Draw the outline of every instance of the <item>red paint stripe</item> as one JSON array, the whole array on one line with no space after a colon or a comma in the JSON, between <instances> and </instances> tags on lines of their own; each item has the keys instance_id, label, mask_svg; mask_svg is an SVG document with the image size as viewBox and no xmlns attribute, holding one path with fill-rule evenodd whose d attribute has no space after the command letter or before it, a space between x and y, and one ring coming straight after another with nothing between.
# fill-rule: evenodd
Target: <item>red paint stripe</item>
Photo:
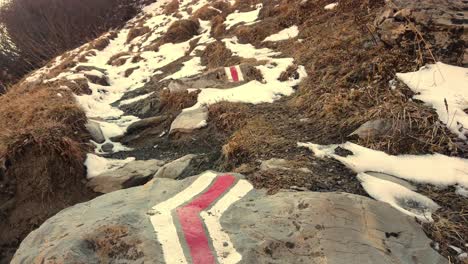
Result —
<instances>
[{"instance_id":1,"label":"red paint stripe","mask_svg":"<svg viewBox=\"0 0 468 264\"><path fill-rule=\"evenodd\" d=\"M239 82L239 76L237 70L235 66L231 66L233 67L230 67L230 70L232 78L234 82Z\"/></svg>"},{"instance_id":2,"label":"red paint stripe","mask_svg":"<svg viewBox=\"0 0 468 264\"><path fill-rule=\"evenodd\" d=\"M212 203L224 193L227 189L233 185L235 181L235 177L231 175L222 175L224 176L217 177L213 185L209 189L196 199L191 202L187 205L176 210L184 236L189 248L193 264L207 264L216 263L215 258L209 246L208 238L203 227L203 223L199 215L201 211L205 210Z\"/></svg>"}]
</instances>

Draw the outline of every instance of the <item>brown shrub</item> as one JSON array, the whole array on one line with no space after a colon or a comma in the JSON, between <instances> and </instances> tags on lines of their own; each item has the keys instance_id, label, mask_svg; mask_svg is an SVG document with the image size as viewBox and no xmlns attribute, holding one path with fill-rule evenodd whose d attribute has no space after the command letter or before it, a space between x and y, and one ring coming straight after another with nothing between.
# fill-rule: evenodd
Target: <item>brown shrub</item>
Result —
<instances>
[{"instance_id":1,"label":"brown shrub","mask_svg":"<svg viewBox=\"0 0 468 264\"><path fill-rule=\"evenodd\" d=\"M150 28L146 26L142 27L133 28L129 31L126 42L129 43L134 39L137 37L141 36L150 32Z\"/></svg>"},{"instance_id":2,"label":"brown shrub","mask_svg":"<svg viewBox=\"0 0 468 264\"><path fill-rule=\"evenodd\" d=\"M86 94L90 95L92 92L89 86L88 81L86 78L81 78L77 79L70 80L66 79L61 79L58 81L52 83L51 85L58 87L65 86L69 88L74 94L79 95Z\"/></svg>"},{"instance_id":3,"label":"brown shrub","mask_svg":"<svg viewBox=\"0 0 468 264\"><path fill-rule=\"evenodd\" d=\"M167 4L164 8L164 14L169 15L177 12L179 8L179 1L177 0L172 0L171 2Z\"/></svg>"},{"instance_id":4,"label":"brown shrub","mask_svg":"<svg viewBox=\"0 0 468 264\"><path fill-rule=\"evenodd\" d=\"M93 41L90 46L91 49L95 49L101 51L105 49L110 43L110 40L106 37L102 37Z\"/></svg>"},{"instance_id":5,"label":"brown shrub","mask_svg":"<svg viewBox=\"0 0 468 264\"><path fill-rule=\"evenodd\" d=\"M272 148L280 149L285 143L285 139L281 137L272 124L261 118L256 118L248 121L242 128L235 132L228 142L228 143L224 145L222 149L223 155L232 166L259 158L262 154L269 153Z\"/></svg>"},{"instance_id":6,"label":"brown shrub","mask_svg":"<svg viewBox=\"0 0 468 264\"><path fill-rule=\"evenodd\" d=\"M246 104L241 103L219 102L208 107L209 113L209 123L213 123L219 131L223 132L227 135L230 135L234 132L241 128L246 124L248 115L247 110L248 108Z\"/></svg>"},{"instance_id":7,"label":"brown shrub","mask_svg":"<svg viewBox=\"0 0 468 264\"><path fill-rule=\"evenodd\" d=\"M217 15L219 16L214 17L211 21L212 26L210 34L215 38L217 39L221 39L225 34L226 32L226 28L224 24L225 18L221 15Z\"/></svg>"},{"instance_id":8,"label":"brown shrub","mask_svg":"<svg viewBox=\"0 0 468 264\"><path fill-rule=\"evenodd\" d=\"M210 20L216 16L220 14L220 12L212 7L211 5L207 4L196 11L194 12L192 17L195 19L208 20Z\"/></svg>"},{"instance_id":9,"label":"brown shrub","mask_svg":"<svg viewBox=\"0 0 468 264\"><path fill-rule=\"evenodd\" d=\"M129 77L135 70L139 69L139 67L132 67L134 68L130 68L125 71L124 75L125 77Z\"/></svg>"},{"instance_id":10,"label":"brown shrub","mask_svg":"<svg viewBox=\"0 0 468 264\"><path fill-rule=\"evenodd\" d=\"M194 92L182 91L172 92L166 89L161 91L160 96L160 100L159 111L162 112L169 112L169 113L181 111L181 110L192 106L196 104L198 96L198 92Z\"/></svg>"},{"instance_id":11,"label":"brown shrub","mask_svg":"<svg viewBox=\"0 0 468 264\"><path fill-rule=\"evenodd\" d=\"M197 20L196 21L185 19L174 21L168 29L165 35L163 36L162 41L164 43L178 43L186 41L190 39L194 36L199 34L198 31L200 26Z\"/></svg>"},{"instance_id":12,"label":"brown shrub","mask_svg":"<svg viewBox=\"0 0 468 264\"><path fill-rule=\"evenodd\" d=\"M240 63L241 61L239 57L232 57L232 52L226 48L225 44L220 41L216 41L207 45L205 49L202 54L201 59L202 65L206 66L210 69L214 69L219 67L223 67L235 65Z\"/></svg>"},{"instance_id":13,"label":"brown shrub","mask_svg":"<svg viewBox=\"0 0 468 264\"><path fill-rule=\"evenodd\" d=\"M7 199L13 199L14 203L4 211L3 219L0 223L0 247L7 243L12 247L46 219L61 210L78 202L83 202L93 196L82 182L85 178L85 172L84 161L86 156L88 136L85 127L86 117L83 111L76 105L74 97L69 90L52 87L42 86L26 90L16 85L6 94L0 98L0 160L5 160L6 168L2 180L14 186L14 191L10 197L4 197L3 186L1 186L0 200Z\"/></svg>"},{"instance_id":14,"label":"brown shrub","mask_svg":"<svg viewBox=\"0 0 468 264\"><path fill-rule=\"evenodd\" d=\"M131 53L126 51L127 52L120 52L111 56L107 63L109 65L116 66L120 66L124 64L128 60L131 55Z\"/></svg>"}]
</instances>

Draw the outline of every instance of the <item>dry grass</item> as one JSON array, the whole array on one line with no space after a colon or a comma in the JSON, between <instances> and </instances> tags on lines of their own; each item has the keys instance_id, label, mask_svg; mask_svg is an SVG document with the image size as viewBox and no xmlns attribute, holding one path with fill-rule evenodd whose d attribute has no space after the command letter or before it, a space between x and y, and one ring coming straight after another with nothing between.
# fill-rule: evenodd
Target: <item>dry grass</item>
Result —
<instances>
[{"instance_id":1,"label":"dry grass","mask_svg":"<svg viewBox=\"0 0 468 264\"><path fill-rule=\"evenodd\" d=\"M29 183L36 182L33 193L20 193L16 195L30 195L29 199L37 195L41 197L52 196L53 184L60 181L55 177L62 177L53 168L62 164L63 169L70 167L74 171L69 173L75 177L83 177L84 169L83 163L87 147L84 143L89 138L84 126L86 117L83 111L77 106L70 90L46 86L35 87L25 92L21 87L15 86L8 93L0 98L0 159L7 159L11 165L7 172L7 177L16 177L18 186L25 182ZM32 171L28 163L34 164L35 168ZM37 154L45 158L35 160ZM38 179L28 179L34 176ZM16 189L20 192L23 189ZM31 171L23 171L26 169Z\"/></svg>"},{"instance_id":2,"label":"dry grass","mask_svg":"<svg viewBox=\"0 0 468 264\"><path fill-rule=\"evenodd\" d=\"M151 31L149 27L145 26L143 27L135 27L130 30L127 36L127 38L126 42L129 43L134 39L137 37L141 36L145 34L146 34Z\"/></svg>"},{"instance_id":3,"label":"dry grass","mask_svg":"<svg viewBox=\"0 0 468 264\"><path fill-rule=\"evenodd\" d=\"M247 121L248 115L247 111L248 107L246 104L241 103L219 102L208 107L209 113L209 123L212 123L216 126L217 130L229 135L243 127Z\"/></svg>"},{"instance_id":4,"label":"dry grass","mask_svg":"<svg viewBox=\"0 0 468 264\"><path fill-rule=\"evenodd\" d=\"M457 254L453 250L448 247L451 245L462 249L466 249L466 240L468 236L468 209L466 206L466 198L456 194L454 188L442 190L432 186L423 186L421 192L425 195L430 197L442 207L432 215L434 222L430 223L424 223L423 227L425 231L431 239L439 243L439 252L448 257L451 263L461 264L468 263L460 261L456 258Z\"/></svg>"},{"instance_id":5,"label":"dry grass","mask_svg":"<svg viewBox=\"0 0 468 264\"><path fill-rule=\"evenodd\" d=\"M285 143L285 139L278 135L279 133L272 124L261 118L256 118L250 120L241 128L235 132L228 142L228 143L223 146L222 151L223 155L229 162L233 166L249 161L254 160L264 153L270 152L271 149L280 149Z\"/></svg>"},{"instance_id":6,"label":"dry grass","mask_svg":"<svg viewBox=\"0 0 468 264\"><path fill-rule=\"evenodd\" d=\"M160 112L168 113L181 111L182 109L190 107L194 105L197 101L198 93L194 92L189 93L188 91L171 92L168 90L162 90L160 94L160 104L159 108Z\"/></svg>"},{"instance_id":7,"label":"dry grass","mask_svg":"<svg viewBox=\"0 0 468 264\"><path fill-rule=\"evenodd\" d=\"M171 2L167 4L164 8L164 14L168 15L173 14L177 12L179 8L179 1L177 0L172 0Z\"/></svg>"},{"instance_id":8,"label":"dry grass","mask_svg":"<svg viewBox=\"0 0 468 264\"><path fill-rule=\"evenodd\" d=\"M195 19L199 19L207 21L212 19L216 16L220 14L220 12L212 7L211 5L207 4L194 12L192 16Z\"/></svg>"},{"instance_id":9,"label":"dry grass","mask_svg":"<svg viewBox=\"0 0 468 264\"><path fill-rule=\"evenodd\" d=\"M208 69L214 69L216 68L230 66L240 64L241 60L238 56L233 57L231 51L226 48L225 44L220 41L216 41L207 45L205 49L202 54L201 59L202 65L207 66Z\"/></svg>"},{"instance_id":10,"label":"dry grass","mask_svg":"<svg viewBox=\"0 0 468 264\"><path fill-rule=\"evenodd\" d=\"M131 53L127 51L123 52L120 52L112 56L109 59L107 63L109 65L116 66L120 66L126 63L126 62L132 54L132 53Z\"/></svg>"},{"instance_id":11,"label":"dry grass","mask_svg":"<svg viewBox=\"0 0 468 264\"><path fill-rule=\"evenodd\" d=\"M193 36L198 35L198 31L200 27L198 21L190 20L186 19L182 19L176 21L171 24L166 33L163 37L162 40L163 43L178 43L186 41L192 38Z\"/></svg>"}]
</instances>

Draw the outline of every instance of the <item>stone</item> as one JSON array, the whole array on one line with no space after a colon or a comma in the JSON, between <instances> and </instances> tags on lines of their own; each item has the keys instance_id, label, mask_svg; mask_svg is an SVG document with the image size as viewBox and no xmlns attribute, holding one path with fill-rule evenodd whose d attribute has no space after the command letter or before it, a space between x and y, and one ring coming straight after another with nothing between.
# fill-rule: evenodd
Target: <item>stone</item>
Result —
<instances>
[{"instance_id":1,"label":"stone","mask_svg":"<svg viewBox=\"0 0 468 264\"><path fill-rule=\"evenodd\" d=\"M358 135L357 136L362 139L369 138L373 138L381 136L387 135L392 132L393 123L391 120L385 119L375 119L377 120L372 120L365 123L352 133L348 136Z\"/></svg>"},{"instance_id":2,"label":"stone","mask_svg":"<svg viewBox=\"0 0 468 264\"><path fill-rule=\"evenodd\" d=\"M156 126L160 124L166 120L167 118L167 116L155 116L157 117L152 117L143 119L133 123L127 128L127 133L133 133L133 132L147 128L151 126Z\"/></svg>"},{"instance_id":3,"label":"stone","mask_svg":"<svg viewBox=\"0 0 468 264\"><path fill-rule=\"evenodd\" d=\"M166 178L175 179L179 177L190 164L190 162L198 155L190 154L189 154L171 162L161 167L154 176L154 178Z\"/></svg>"},{"instance_id":4,"label":"stone","mask_svg":"<svg viewBox=\"0 0 468 264\"><path fill-rule=\"evenodd\" d=\"M121 168L103 173L97 176L90 178L87 185L96 192L101 193L108 193L119 190L144 184L149 181L152 177L160 168L165 162L158 160L137 160L128 163Z\"/></svg>"},{"instance_id":5,"label":"stone","mask_svg":"<svg viewBox=\"0 0 468 264\"><path fill-rule=\"evenodd\" d=\"M111 143L106 143L102 145L101 148L102 151L105 152L109 153L113 151L114 145Z\"/></svg>"},{"instance_id":6,"label":"stone","mask_svg":"<svg viewBox=\"0 0 468 264\"><path fill-rule=\"evenodd\" d=\"M400 185L413 191L416 191L417 189L415 186L404 180L388 174L378 172L374 172L368 171L369 172L364 172L367 174L377 178L395 183Z\"/></svg>"},{"instance_id":7,"label":"stone","mask_svg":"<svg viewBox=\"0 0 468 264\"><path fill-rule=\"evenodd\" d=\"M91 120L88 120L88 122L85 126L89 132L91 136L92 140L99 144L100 144L104 143L106 139L105 138L99 123Z\"/></svg>"},{"instance_id":8,"label":"stone","mask_svg":"<svg viewBox=\"0 0 468 264\"><path fill-rule=\"evenodd\" d=\"M219 177L235 178L233 187L220 194L222 198L213 201L213 207L203 210L200 218L207 230L200 233L210 238L199 243L208 243L208 252L212 252L216 263L226 263L224 258L237 259L239 263L313 263L343 264L376 263L382 264L405 263L444 264L449 262L431 248L429 240L418 223L387 204L361 196L343 193L303 192L281 191L273 195L267 195L265 190L256 190L240 175ZM119 191L100 196L91 201L73 206L60 212L45 222L22 242L11 263L168 263L164 260L171 257L180 262L187 262L181 243L186 245L184 230L172 220L181 216L164 212L173 208L200 209L189 205L205 187L197 188L203 182L207 188L214 188L214 179L219 180L214 172L207 172L201 175L180 180L164 179L155 179L142 186ZM176 204L172 202L161 204L184 191L184 199ZM230 206L220 209L218 205L229 202Z\"/></svg>"},{"instance_id":9,"label":"stone","mask_svg":"<svg viewBox=\"0 0 468 264\"><path fill-rule=\"evenodd\" d=\"M97 75L85 73L85 77L91 82L95 84L97 84L103 86L110 86L108 79L104 74L100 75Z\"/></svg>"},{"instance_id":10,"label":"stone","mask_svg":"<svg viewBox=\"0 0 468 264\"><path fill-rule=\"evenodd\" d=\"M262 161L260 165L260 169L265 171L268 170L274 170L278 169L283 170L295 170L307 173L312 172L307 168L297 168L297 165L292 161L283 159L273 158L269 160Z\"/></svg>"},{"instance_id":11,"label":"stone","mask_svg":"<svg viewBox=\"0 0 468 264\"><path fill-rule=\"evenodd\" d=\"M238 66L242 74L244 80L237 82L230 81L226 73L226 69L223 67L214 69L206 72L202 74L196 76L183 78L171 81L168 85L168 89L172 92L180 91L184 91L188 89L193 89L214 88L223 89L235 87L253 80L262 81L263 77L261 73L252 65L246 64L242 64Z\"/></svg>"},{"instance_id":12,"label":"stone","mask_svg":"<svg viewBox=\"0 0 468 264\"><path fill-rule=\"evenodd\" d=\"M179 132L186 133L190 133L197 129L207 126L208 112L207 107L201 107L191 110L183 110L176 118L171 124L170 133Z\"/></svg>"}]
</instances>

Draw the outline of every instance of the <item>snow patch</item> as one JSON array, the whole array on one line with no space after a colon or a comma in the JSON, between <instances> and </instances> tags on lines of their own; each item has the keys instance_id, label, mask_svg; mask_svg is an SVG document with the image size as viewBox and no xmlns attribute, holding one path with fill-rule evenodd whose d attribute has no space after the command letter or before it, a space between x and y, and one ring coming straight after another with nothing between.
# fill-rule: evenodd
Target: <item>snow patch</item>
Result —
<instances>
[{"instance_id":1,"label":"snow patch","mask_svg":"<svg viewBox=\"0 0 468 264\"><path fill-rule=\"evenodd\" d=\"M90 179L99 175L105 172L115 170L122 167L128 163L135 160L135 158L128 158L124 160L110 159L105 158L94 154L88 154L85 163L86 168L87 166L87 178Z\"/></svg>"},{"instance_id":2,"label":"snow patch","mask_svg":"<svg viewBox=\"0 0 468 264\"><path fill-rule=\"evenodd\" d=\"M245 25L250 25L254 24L257 19L259 14L262 7L260 4L255 10L247 12L242 12L234 11L236 12L230 14L226 17L226 21L224 23L226 26L226 30L228 30L232 28L232 27L241 23Z\"/></svg>"},{"instance_id":3,"label":"snow patch","mask_svg":"<svg viewBox=\"0 0 468 264\"><path fill-rule=\"evenodd\" d=\"M468 107L468 68L464 68L445 64L441 62L436 62L438 63L425 66L416 72L402 73L398 73L397 77L407 85L417 94L413 98L423 101L428 105L432 107L437 111L440 121L447 125L448 128L462 139L466 140L468 135L468 114L464 112Z\"/></svg>"},{"instance_id":4,"label":"snow patch","mask_svg":"<svg viewBox=\"0 0 468 264\"><path fill-rule=\"evenodd\" d=\"M286 40L297 37L299 34L299 30L297 26L295 24L294 26L287 28L283 30L264 39L264 41L273 41L271 42Z\"/></svg>"},{"instance_id":5,"label":"snow patch","mask_svg":"<svg viewBox=\"0 0 468 264\"><path fill-rule=\"evenodd\" d=\"M338 2L333 3L329 4L324 7L325 10L332 10L338 6Z\"/></svg>"}]
</instances>

